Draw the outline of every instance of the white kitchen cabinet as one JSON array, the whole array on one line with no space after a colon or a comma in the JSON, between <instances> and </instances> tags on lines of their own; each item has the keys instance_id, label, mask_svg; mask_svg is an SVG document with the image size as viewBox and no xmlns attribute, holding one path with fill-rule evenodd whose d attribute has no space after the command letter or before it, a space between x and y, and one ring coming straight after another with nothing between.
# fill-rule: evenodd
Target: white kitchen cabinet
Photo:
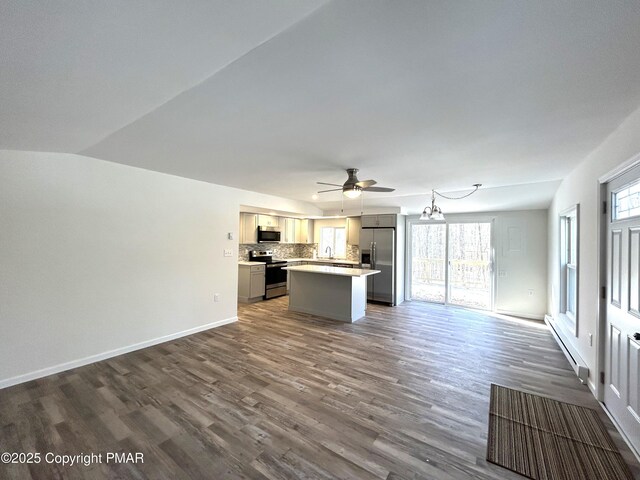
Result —
<instances>
[{"instance_id":1,"label":"white kitchen cabinet","mask_svg":"<svg viewBox=\"0 0 640 480\"><path fill-rule=\"evenodd\" d=\"M249 213L241 213L240 215L239 244L257 244L257 238L258 215Z\"/></svg>"},{"instance_id":2,"label":"white kitchen cabinet","mask_svg":"<svg viewBox=\"0 0 640 480\"><path fill-rule=\"evenodd\" d=\"M282 230L281 241L283 243L297 243L297 225L298 219L292 218L283 218L281 224L281 232Z\"/></svg>"},{"instance_id":3,"label":"white kitchen cabinet","mask_svg":"<svg viewBox=\"0 0 640 480\"><path fill-rule=\"evenodd\" d=\"M262 226L264 227L268 226L275 227L279 225L279 217L272 216L259 214L258 217L258 226Z\"/></svg>"},{"instance_id":4,"label":"white kitchen cabinet","mask_svg":"<svg viewBox=\"0 0 640 480\"><path fill-rule=\"evenodd\" d=\"M362 228L367 228L396 227L396 214L385 214L383 215L365 215L361 217L361 224Z\"/></svg>"},{"instance_id":5,"label":"white kitchen cabinet","mask_svg":"<svg viewBox=\"0 0 640 480\"><path fill-rule=\"evenodd\" d=\"M238 301L242 303L251 303L262 300L265 293L265 265L239 265L238 286Z\"/></svg>"},{"instance_id":6,"label":"white kitchen cabinet","mask_svg":"<svg viewBox=\"0 0 640 480\"><path fill-rule=\"evenodd\" d=\"M348 217L346 220L346 228L347 236L346 240L348 245L359 245L360 232L362 224L360 217Z\"/></svg>"},{"instance_id":7,"label":"white kitchen cabinet","mask_svg":"<svg viewBox=\"0 0 640 480\"><path fill-rule=\"evenodd\" d=\"M312 243L314 242L313 238L314 236L313 232L314 228L314 221L311 219L298 219L296 225L296 243Z\"/></svg>"},{"instance_id":8,"label":"white kitchen cabinet","mask_svg":"<svg viewBox=\"0 0 640 480\"><path fill-rule=\"evenodd\" d=\"M265 294L265 272L264 271L260 272L251 272L250 289L250 298L255 299L261 299Z\"/></svg>"}]
</instances>

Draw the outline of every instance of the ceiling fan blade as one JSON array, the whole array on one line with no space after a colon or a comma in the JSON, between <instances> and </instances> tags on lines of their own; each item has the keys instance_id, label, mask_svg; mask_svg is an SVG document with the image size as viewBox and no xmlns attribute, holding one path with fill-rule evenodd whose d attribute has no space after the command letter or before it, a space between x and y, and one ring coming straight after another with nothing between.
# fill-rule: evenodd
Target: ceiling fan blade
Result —
<instances>
[{"instance_id":1,"label":"ceiling fan blade","mask_svg":"<svg viewBox=\"0 0 640 480\"><path fill-rule=\"evenodd\" d=\"M394 188L380 187L367 187L369 188L364 188L362 189L368 192L392 192L396 190Z\"/></svg>"},{"instance_id":2,"label":"ceiling fan blade","mask_svg":"<svg viewBox=\"0 0 640 480\"><path fill-rule=\"evenodd\" d=\"M320 191L316 192L318 193L323 193L337 191L342 191L342 186L341 188L332 189Z\"/></svg>"},{"instance_id":3,"label":"ceiling fan blade","mask_svg":"<svg viewBox=\"0 0 640 480\"><path fill-rule=\"evenodd\" d=\"M341 187L344 185L330 183L322 182L315 182L318 184L323 185L327 185L339 187Z\"/></svg>"},{"instance_id":4,"label":"ceiling fan blade","mask_svg":"<svg viewBox=\"0 0 640 480\"><path fill-rule=\"evenodd\" d=\"M376 184L377 182L373 180L367 180L363 181L360 181L356 183L356 185L362 188L367 188L371 186Z\"/></svg>"}]
</instances>

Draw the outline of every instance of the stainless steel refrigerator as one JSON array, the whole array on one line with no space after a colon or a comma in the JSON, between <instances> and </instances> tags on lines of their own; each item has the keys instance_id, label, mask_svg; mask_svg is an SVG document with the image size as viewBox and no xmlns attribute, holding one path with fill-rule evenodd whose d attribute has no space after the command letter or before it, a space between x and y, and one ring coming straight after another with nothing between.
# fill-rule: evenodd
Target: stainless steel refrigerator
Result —
<instances>
[{"instance_id":1,"label":"stainless steel refrigerator","mask_svg":"<svg viewBox=\"0 0 640 480\"><path fill-rule=\"evenodd\" d=\"M367 276L367 300L386 303L394 306L395 300L395 253L394 249L395 243L395 228L362 228L360 235L360 251L362 268L370 268L376 270L381 270L379 274Z\"/></svg>"}]
</instances>

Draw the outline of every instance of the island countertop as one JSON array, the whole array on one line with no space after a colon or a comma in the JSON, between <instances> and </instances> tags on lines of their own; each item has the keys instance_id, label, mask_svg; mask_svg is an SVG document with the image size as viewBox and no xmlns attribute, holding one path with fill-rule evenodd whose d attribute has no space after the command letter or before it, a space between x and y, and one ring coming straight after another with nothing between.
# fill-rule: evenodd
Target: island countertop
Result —
<instances>
[{"instance_id":1,"label":"island countertop","mask_svg":"<svg viewBox=\"0 0 640 480\"><path fill-rule=\"evenodd\" d=\"M300 266L283 267L283 270L286 270L298 272L304 272L329 275L352 277L363 277L375 274L380 273L380 270L363 269L355 268L338 267L315 265L304 265Z\"/></svg>"}]
</instances>

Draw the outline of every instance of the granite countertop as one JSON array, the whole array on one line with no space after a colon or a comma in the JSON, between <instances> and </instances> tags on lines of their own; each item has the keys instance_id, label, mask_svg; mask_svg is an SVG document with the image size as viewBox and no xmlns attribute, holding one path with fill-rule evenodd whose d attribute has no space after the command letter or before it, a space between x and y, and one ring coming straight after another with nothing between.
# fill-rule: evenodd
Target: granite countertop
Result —
<instances>
[{"instance_id":1,"label":"granite countertop","mask_svg":"<svg viewBox=\"0 0 640 480\"><path fill-rule=\"evenodd\" d=\"M239 265L250 266L262 265L266 265L266 262L262 262L244 261L239 261L238 263Z\"/></svg>"},{"instance_id":2,"label":"granite countertop","mask_svg":"<svg viewBox=\"0 0 640 480\"><path fill-rule=\"evenodd\" d=\"M355 268L336 267L316 265L304 265L300 266L283 267L283 269L298 272L303 272L321 274L338 276L361 277L380 273L380 270L375 270Z\"/></svg>"}]
</instances>

